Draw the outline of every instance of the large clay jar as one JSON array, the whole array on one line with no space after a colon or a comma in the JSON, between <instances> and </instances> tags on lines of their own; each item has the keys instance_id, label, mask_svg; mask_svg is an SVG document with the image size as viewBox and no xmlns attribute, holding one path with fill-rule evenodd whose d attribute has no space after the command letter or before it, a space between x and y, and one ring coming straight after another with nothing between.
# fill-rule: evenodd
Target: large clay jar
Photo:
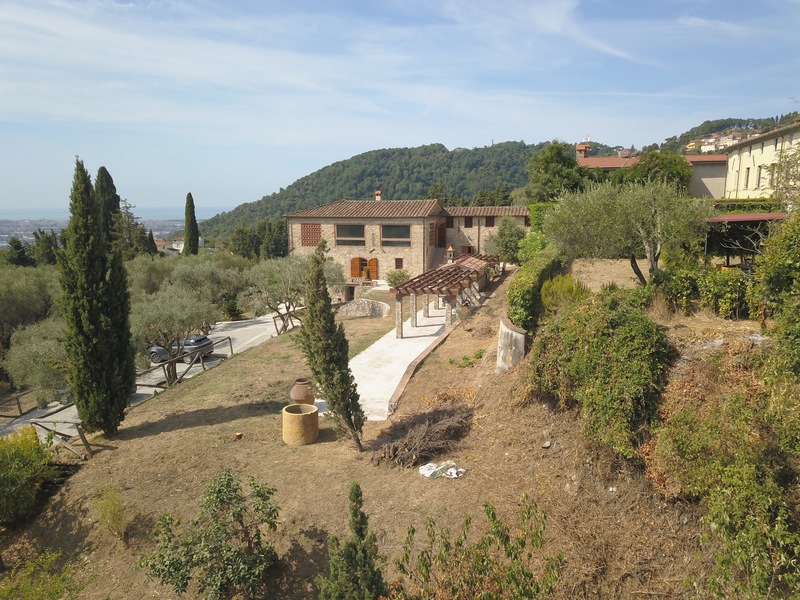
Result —
<instances>
[{"instance_id":1,"label":"large clay jar","mask_svg":"<svg viewBox=\"0 0 800 600\"><path fill-rule=\"evenodd\" d=\"M317 406L305 404L291 404L284 407L282 413L282 434L283 440L287 445L294 446L313 444L318 438L319 432L319 415Z\"/></svg>"},{"instance_id":2,"label":"large clay jar","mask_svg":"<svg viewBox=\"0 0 800 600\"><path fill-rule=\"evenodd\" d=\"M312 383L310 379L306 378L298 378L290 390L290 399L295 404L313 404L315 399Z\"/></svg>"}]
</instances>

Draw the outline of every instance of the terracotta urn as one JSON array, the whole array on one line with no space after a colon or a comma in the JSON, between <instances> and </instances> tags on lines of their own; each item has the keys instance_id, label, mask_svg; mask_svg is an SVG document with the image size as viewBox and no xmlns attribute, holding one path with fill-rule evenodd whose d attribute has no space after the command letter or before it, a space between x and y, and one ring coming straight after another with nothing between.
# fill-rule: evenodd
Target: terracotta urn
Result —
<instances>
[{"instance_id":1,"label":"terracotta urn","mask_svg":"<svg viewBox=\"0 0 800 600\"><path fill-rule=\"evenodd\" d=\"M315 399L312 383L310 379L306 378L298 378L290 390L290 398L293 404L313 404Z\"/></svg>"}]
</instances>

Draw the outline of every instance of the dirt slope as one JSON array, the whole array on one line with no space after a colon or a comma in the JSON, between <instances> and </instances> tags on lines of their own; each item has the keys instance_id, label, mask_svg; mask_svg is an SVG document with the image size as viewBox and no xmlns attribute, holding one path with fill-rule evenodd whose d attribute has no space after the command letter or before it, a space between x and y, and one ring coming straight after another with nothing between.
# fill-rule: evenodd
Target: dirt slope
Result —
<instances>
[{"instance_id":1,"label":"dirt slope","mask_svg":"<svg viewBox=\"0 0 800 600\"><path fill-rule=\"evenodd\" d=\"M541 405L521 407L519 388L524 366L509 374L494 373L498 321L504 312L506 282L501 283L484 307L451 334L446 343L430 355L411 381L392 420L434 408L437 390L454 390L473 400L477 412L471 434L447 456L468 470L461 480L426 480L415 471L371 466L368 452L359 455L350 444L338 441L323 421L319 444L291 449L281 442L280 407L294 378L308 373L289 335L274 339L131 410L116 440L94 439L102 451L66 482L37 521L24 530L4 538L6 564L47 547L59 550L76 565L79 578L86 583L84 598L140 599L174 597L172 590L149 581L131 565L154 545L148 534L159 514L169 511L187 521L196 513L198 500L210 479L225 466L275 486L282 511L279 530L273 538L282 561L272 592L278 598L314 598L313 577L325 571L327 533L346 535L346 497L351 480L361 483L370 522L389 561L388 573L395 574L391 561L400 554L409 524L421 528L426 516L457 530L466 515L473 515L475 529L483 526L482 506L490 501L502 516L512 520L522 494L528 494L547 514L546 542L540 556L565 555L555 598L685 597L687 578L701 578L710 568L710 548L704 545L698 510L689 504L664 501L641 474L584 443L576 414ZM95 496L106 485L116 486L122 493L132 525L125 544L99 525ZM376 421L365 426L366 446L371 450L390 423ZM724 336L725 322L707 325L695 335Z\"/></svg>"}]
</instances>

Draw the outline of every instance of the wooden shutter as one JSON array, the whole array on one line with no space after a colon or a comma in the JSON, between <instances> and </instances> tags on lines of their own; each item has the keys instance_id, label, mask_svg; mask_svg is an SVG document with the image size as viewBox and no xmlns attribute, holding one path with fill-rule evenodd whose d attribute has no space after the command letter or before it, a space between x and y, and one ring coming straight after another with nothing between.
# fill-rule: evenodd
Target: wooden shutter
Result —
<instances>
[{"instance_id":1,"label":"wooden shutter","mask_svg":"<svg viewBox=\"0 0 800 600\"><path fill-rule=\"evenodd\" d=\"M436 224L430 222L429 227L429 240L428 244L430 248L431 247L435 246L436 238Z\"/></svg>"},{"instance_id":2,"label":"wooden shutter","mask_svg":"<svg viewBox=\"0 0 800 600\"><path fill-rule=\"evenodd\" d=\"M370 258L368 261L368 268L370 275L371 279L375 280L378 279L378 262L377 258Z\"/></svg>"},{"instance_id":3,"label":"wooden shutter","mask_svg":"<svg viewBox=\"0 0 800 600\"><path fill-rule=\"evenodd\" d=\"M357 257L351 258L351 278L358 278L362 277L361 266L361 258Z\"/></svg>"}]
</instances>

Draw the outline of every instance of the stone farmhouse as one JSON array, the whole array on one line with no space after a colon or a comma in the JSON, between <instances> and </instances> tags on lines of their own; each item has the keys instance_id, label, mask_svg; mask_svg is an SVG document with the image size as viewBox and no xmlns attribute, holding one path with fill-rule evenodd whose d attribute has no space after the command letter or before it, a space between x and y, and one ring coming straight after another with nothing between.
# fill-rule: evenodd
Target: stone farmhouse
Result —
<instances>
[{"instance_id":1,"label":"stone farmhouse","mask_svg":"<svg viewBox=\"0 0 800 600\"><path fill-rule=\"evenodd\" d=\"M444 206L436 199L412 200L383 200L379 190L371 200L343 200L287 214L289 250L291 255L311 254L321 238L327 240L332 259L343 266L346 278L345 301L356 297L356 288L381 280L390 271L402 269L415 277L445 264L449 258L467 254L485 254L488 237L495 233L501 217L511 217L521 226L529 230L529 212L526 206L476 206L460 207Z\"/></svg>"},{"instance_id":2,"label":"stone farmhouse","mask_svg":"<svg viewBox=\"0 0 800 600\"><path fill-rule=\"evenodd\" d=\"M774 191L774 170L772 166L777 162L781 152L796 151L800 144L800 121L790 125L779 128L766 133L750 137L743 141L728 147L727 176L724 197L740 199L769 197Z\"/></svg>"}]
</instances>

